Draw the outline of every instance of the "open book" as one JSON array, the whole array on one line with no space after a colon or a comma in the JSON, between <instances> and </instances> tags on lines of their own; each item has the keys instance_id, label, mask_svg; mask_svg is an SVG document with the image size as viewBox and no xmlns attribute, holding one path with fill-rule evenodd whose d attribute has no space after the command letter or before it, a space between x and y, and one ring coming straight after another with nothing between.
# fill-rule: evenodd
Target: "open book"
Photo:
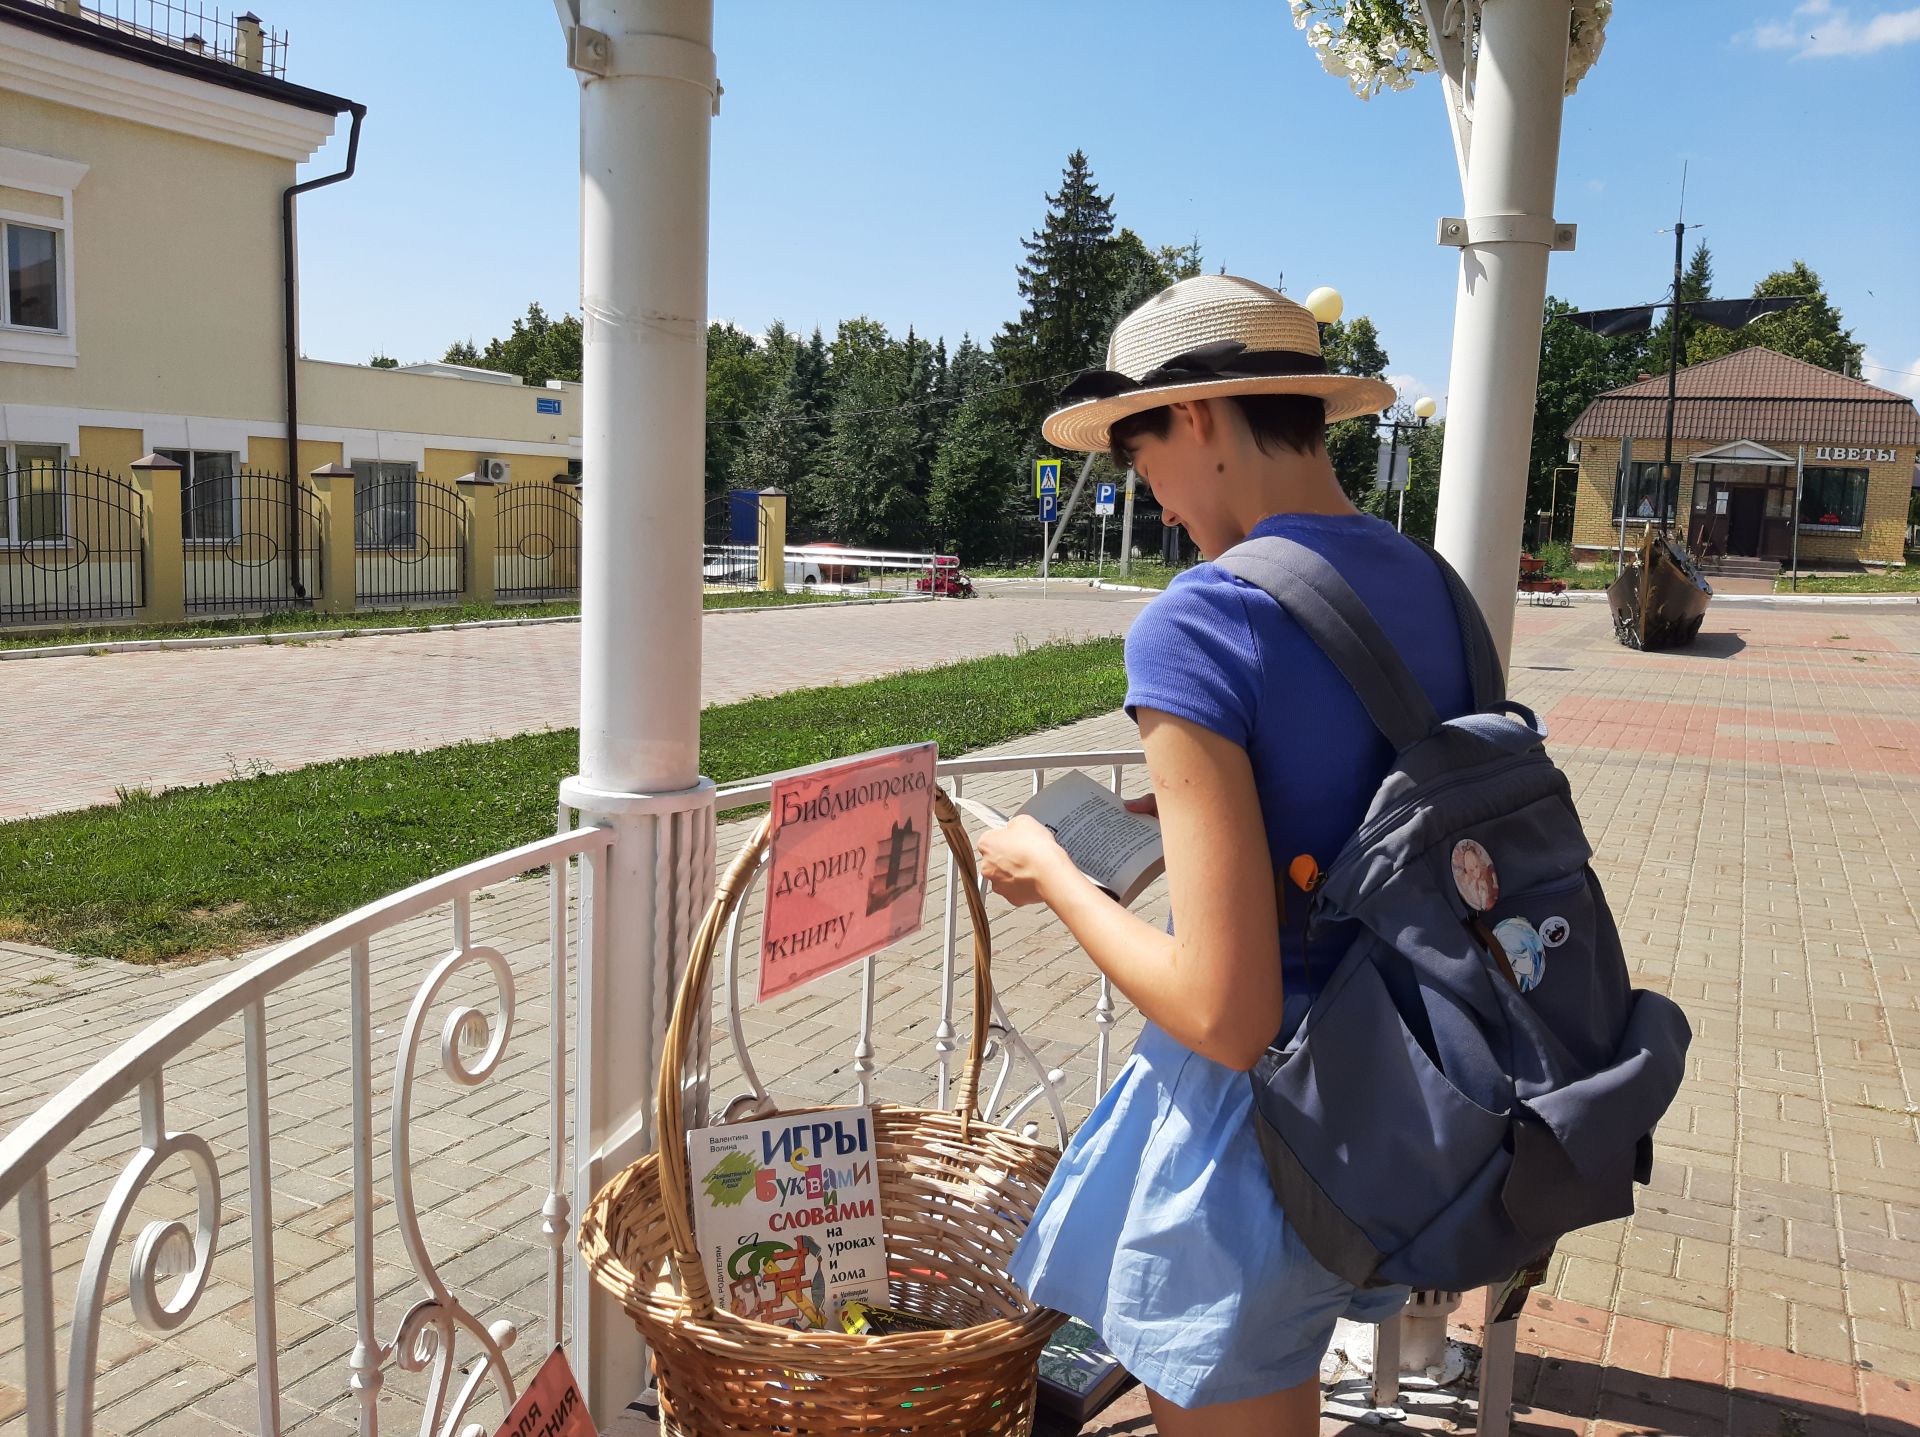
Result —
<instances>
[{"instance_id":1,"label":"open book","mask_svg":"<svg viewBox=\"0 0 1920 1437\"><path fill-rule=\"evenodd\" d=\"M1153 817L1127 812L1118 796L1082 773L1071 770L1044 787L1018 811L1046 826L1082 873L1125 906L1130 906L1144 889L1165 870L1159 823ZM1006 824L1010 817L972 799L958 798L955 803L994 828Z\"/></svg>"}]
</instances>

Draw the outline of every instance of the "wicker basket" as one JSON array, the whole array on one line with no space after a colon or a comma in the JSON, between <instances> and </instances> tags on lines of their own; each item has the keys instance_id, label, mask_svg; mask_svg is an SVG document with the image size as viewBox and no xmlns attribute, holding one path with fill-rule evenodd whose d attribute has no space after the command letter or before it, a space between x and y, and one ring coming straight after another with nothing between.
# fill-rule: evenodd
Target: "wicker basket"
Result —
<instances>
[{"instance_id":1,"label":"wicker basket","mask_svg":"<svg viewBox=\"0 0 1920 1437\"><path fill-rule=\"evenodd\" d=\"M769 821L763 821L724 877L693 946L665 1041L657 1090L657 1127L665 1150L645 1156L607 1184L582 1215L580 1249L596 1280L618 1297L652 1348L664 1431L683 1437L838 1437L842 1434L1021 1434L1034 1422L1036 1358L1062 1316L1035 1306L1006 1272L1058 1157L1053 1149L974 1116L991 990L989 933L970 843L950 799L936 788L935 809L970 909L974 933L973 1041L961 1079L958 1112L874 1104L878 1174L888 1259L890 1305L947 1322L947 1330L859 1338L834 1331L795 1331L716 1310L692 1231L681 1090L716 946L768 844Z\"/></svg>"}]
</instances>

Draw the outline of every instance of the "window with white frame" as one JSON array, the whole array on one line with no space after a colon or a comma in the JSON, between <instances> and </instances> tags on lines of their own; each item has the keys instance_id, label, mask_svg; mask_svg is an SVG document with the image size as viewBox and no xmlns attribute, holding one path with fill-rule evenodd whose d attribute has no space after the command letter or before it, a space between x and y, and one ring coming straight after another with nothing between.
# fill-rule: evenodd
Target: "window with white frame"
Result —
<instances>
[{"instance_id":1,"label":"window with white frame","mask_svg":"<svg viewBox=\"0 0 1920 1437\"><path fill-rule=\"evenodd\" d=\"M182 535L187 542L228 542L241 533L237 455L231 452L158 449L154 452L181 465Z\"/></svg>"},{"instance_id":2,"label":"window with white frame","mask_svg":"<svg viewBox=\"0 0 1920 1437\"><path fill-rule=\"evenodd\" d=\"M73 192L88 169L86 165L32 152L0 147L0 361L72 367L77 361L74 291Z\"/></svg>"},{"instance_id":3,"label":"window with white frame","mask_svg":"<svg viewBox=\"0 0 1920 1437\"><path fill-rule=\"evenodd\" d=\"M64 450L58 445L18 444L0 446L0 547L49 546L66 541L67 495L65 487Z\"/></svg>"}]
</instances>

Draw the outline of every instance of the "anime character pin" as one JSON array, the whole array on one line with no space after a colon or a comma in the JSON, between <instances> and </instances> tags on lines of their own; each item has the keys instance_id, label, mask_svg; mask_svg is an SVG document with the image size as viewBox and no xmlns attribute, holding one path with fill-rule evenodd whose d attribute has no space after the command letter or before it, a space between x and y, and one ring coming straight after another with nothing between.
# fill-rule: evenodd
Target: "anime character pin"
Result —
<instances>
[{"instance_id":1,"label":"anime character pin","mask_svg":"<svg viewBox=\"0 0 1920 1437\"><path fill-rule=\"evenodd\" d=\"M1493 934L1506 954L1521 992L1526 993L1536 988L1544 976L1545 946L1542 935L1524 918L1507 918L1494 927Z\"/></svg>"},{"instance_id":2,"label":"anime character pin","mask_svg":"<svg viewBox=\"0 0 1920 1437\"><path fill-rule=\"evenodd\" d=\"M1567 942L1571 934L1571 925L1564 917L1552 916L1542 920L1538 927L1539 936L1543 944L1550 949L1560 947Z\"/></svg>"},{"instance_id":3,"label":"anime character pin","mask_svg":"<svg viewBox=\"0 0 1920 1437\"><path fill-rule=\"evenodd\" d=\"M1463 839L1454 845L1451 858L1452 872L1456 886L1464 902L1474 911L1486 913L1498 904L1500 893L1497 875L1492 859L1485 848L1478 841Z\"/></svg>"}]
</instances>

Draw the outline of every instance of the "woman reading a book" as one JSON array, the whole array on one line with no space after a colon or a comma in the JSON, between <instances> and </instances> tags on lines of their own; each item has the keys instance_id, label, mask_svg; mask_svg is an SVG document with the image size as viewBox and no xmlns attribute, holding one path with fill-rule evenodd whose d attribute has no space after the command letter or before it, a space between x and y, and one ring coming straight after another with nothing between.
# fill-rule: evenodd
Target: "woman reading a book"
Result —
<instances>
[{"instance_id":1,"label":"woman reading a book","mask_svg":"<svg viewBox=\"0 0 1920 1437\"><path fill-rule=\"evenodd\" d=\"M1254 1130L1248 1069L1298 1022L1353 935L1336 930L1307 936L1308 897L1285 875L1328 865L1357 826L1392 756L1351 689L1270 596L1204 562L1145 607L1126 640L1127 710L1139 727L1153 792L1130 806L1159 814L1173 921L1165 932L1135 917L1083 875L1041 824L1022 817L980 839L981 872L1011 904L1046 903L1147 1021L1131 1058L1069 1146L1012 1267L1036 1301L1083 1319L1148 1389L1156 1423L1165 1437L1318 1433L1318 1367L1339 1317L1381 1321L1400 1307L1403 1289L1356 1289L1320 1267L1294 1234L1272 1193ZM1121 320L1109 346L1108 369L1077 378L1043 432L1057 447L1108 452L1150 486L1168 525L1180 525L1209 559L1254 535L1281 534L1320 553L1356 588L1446 717L1468 711L1471 687L1444 578L1427 555L1383 521L1359 514L1341 489L1323 444L1327 423L1384 409L1396 396L1384 381L1326 373L1312 316L1276 292L1244 279L1207 275L1175 284Z\"/></svg>"}]
</instances>

